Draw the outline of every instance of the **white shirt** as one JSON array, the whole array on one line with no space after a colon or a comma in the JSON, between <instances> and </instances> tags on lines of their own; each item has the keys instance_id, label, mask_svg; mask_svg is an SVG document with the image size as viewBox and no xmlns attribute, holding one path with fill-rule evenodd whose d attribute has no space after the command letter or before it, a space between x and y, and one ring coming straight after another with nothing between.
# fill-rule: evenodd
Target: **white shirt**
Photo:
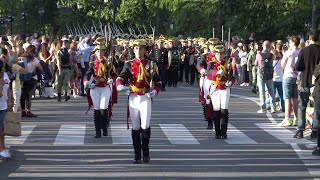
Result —
<instances>
[{"instance_id":1,"label":"white shirt","mask_svg":"<svg viewBox=\"0 0 320 180\"><path fill-rule=\"evenodd\" d=\"M289 50L285 52L283 56L282 61L287 61L286 65L284 69L284 72L283 79L288 78L297 78L298 74L298 72L294 70L295 66L296 63L298 58L299 52L300 51L295 49L293 50Z\"/></svg>"},{"instance_id":2,"label":"white shirt","mask_svg":"<svg viewBox=\"0 0 320 180\"><path fill-rule=\"evenodd\" d=\"M12 67L12 69L16 75L15 81L14 79L12 83L12 88L13 90L17 90L21 89L20 79L20 75L19 71L22 67L17 64L13 64Z\"/></svg>"},{"instance_id":3,"label":"white shirt","mask_svg":"<svg viewBox=\"0 0 320 180\"><path fill-rule=\"evenodd\" d=\"M282 82L283 76L283 70L281 66L281 60L273 60L274 73L273 74L273 81L276 82Z\"/></svg>"},{"instance_id":4,"label":"white shirt","mask_svg":"<svg viewBox=\"0 0 320 180\"><path fill-rule=\"evenodd\" d=\"M26 58L24 58L20 59L24 62L25 68L27 68L30 73L32 73L36 68L39 64L40 62L35 56L34 59L32 61L28 62L27 62ZM37 75L32 78L37 79Z\"/></svg>"},{"instance_id":5,"label":"white shirt","mask_svg":"<svg viewBox=\"0 0 320 180\"><path fill-rule=\"evenodd\" d=\"M27 42L23 44L23 48L25 52L26 50L26 48L31 45L31 44Z\"/></svg>"},{"instance_id":6,"label":"white shirt","mask_svg":"<svg viewBox=\"0 0 320 180\"><path fill-rule=\"evenodd\" d=\"M4 86L3 87L2 92L3 96L0 99L0 110L7 110L8 106L7 102L8 98L8 95L7 97L9 86L10 80L7 74L4 71L4 75L3 78L5 82Z\"/></svg>"},{"instance_id":7,"label":"white shirt","mask_svg":"<svg viewBox=\"0 0 320 180\"><path fill-rule=\"evenodd\" d=\"M248 64L247 63L247 52L245 51L240 51L238 54L240 59L241 59L240 63L241 61L241 66Z\"/></svg>"}]
</instances>

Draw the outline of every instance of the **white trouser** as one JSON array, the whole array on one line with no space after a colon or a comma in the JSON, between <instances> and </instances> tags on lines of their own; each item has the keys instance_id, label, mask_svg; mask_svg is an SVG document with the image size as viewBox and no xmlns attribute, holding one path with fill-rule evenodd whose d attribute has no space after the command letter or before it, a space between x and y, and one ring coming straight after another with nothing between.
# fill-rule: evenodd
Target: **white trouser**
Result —
<instances>
[{"instance_id":1,"label":"white trouser","mask_svg":"<svg viewBox=\"0 0 320 180\"><path fill-rule=\"evenodd\" d=\"M228 86L227 88L222 90L216 89L213 91L214 90L210 90L211 95L211 99L214 111L218 111L222 109L228 109L229 102L230 96L230 89Z\"/></svg>"},{"instance_id":2,"label":"white trouser","mask_svg":"<svg viewBox=\"0 0 320 180\"><path fill-rule=\"evenodd\" d=\"M19 89L13 89L13 95L14 101L13 112L17 113L18 110L20 105L21 92L21 88L17 88Z\"/></svg>"},{"instance_id":3,"label":"white trouser","mask_svg":"<svg viewBox=\"0 0 320 180\"><path fill-rule=\"evenodd\" d=\"M92 99L94 108L96 110L104 109L108 109L109 102L111 95L111 91L109 86L105 86L107 87L95 87L92 89L90 89L90 95Z\"/></svg>"},{"instance_id":4,"label":"white trouser","mask_svg":"<svg viewBox=\"0 0 320 180\"><path fill-rule=\"evenodd\" d=\"M44 87L45 93L45 97L49 97L53 98L54 96L54 88L52 87Z\"/></svg>"},{"instance_id":5,"label":"white trouser","mask_svg":"<svg viewBox=\"0 0 320 180\"><path fill-rule=\"evenodd\" d=\"M207 98L209 94L209 89L212 91L213 85L212 85L212 81L207 79L206 77L204 81L204 87L203 85L204 89L203 87L204 91L204 97L206 100L206 104L210 104L210 99L207 99ZM211 89L210 88L210 86L212 86Z\"/></svg>"},{"instance_id":6,"label":"white trouser","mask_svg":"<svg viewBox=\"0 0 320 180\"><path fill-rule=\"evenodd\" d=\"M206 77L201 76L199 79L199 88L202 89L204 84L205 79L204 78Z\"/></svg>"},{"instance_id":7,"label":"white trouser","mask_svg":"<svg viewBox=\"0 0 320 180\"><path fill-rule=\"evenodd\" d=\"M150 98L145 95L138 95L130 94L129 99L129 107L130 117L132 124L132 129L135 130L139 130L141 126L142 129L147 129L150 127L151 109L152 111L151 104L151 98Z\"/></svg>"}]
</instances>

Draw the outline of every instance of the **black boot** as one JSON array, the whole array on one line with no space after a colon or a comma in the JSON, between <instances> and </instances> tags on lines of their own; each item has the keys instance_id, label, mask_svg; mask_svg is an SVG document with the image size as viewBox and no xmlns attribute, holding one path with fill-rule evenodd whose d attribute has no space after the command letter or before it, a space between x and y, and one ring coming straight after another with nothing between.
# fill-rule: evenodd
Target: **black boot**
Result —
<instances>
[{"instance_id":1,"label":"black boot","mask_svg":"<svg viewBox=\"0 0 320 180\"><path fill-rule=\"evenodd\" d=\"M148 129L144 129L140 130L142 131L142 146L143 156L143 160L144 162L148 162L150 161L149 150L149 143L151 132L150 126Z\"/></svg>"},{"instance_id":2,"label":"black boot","mask_svg":"<svg viewBox=\"0 0 320 180\"><path fill-rule=\"evenodd\" d=\"M103 136L108 136L108 132L107 130L109 121L108 123L108 110L106 109L102 109L101 111L100 109L101 117L101 125L103 132Z\"/></svg>"},{"instance_id":3,"label":"black boot","mask_svg":"<svg viewBox=\"0 0 320 180\"><path fill-rule=\"evenodd\" d=\"M207 105L208 104L204 104L203 107L203 115L205 120L207 120L206 115L207 111L206 113Z\"/></svg>"},{"instance_id":4,"label":"black boot","mask_svg":"<svg viewBox=\"0 0 320 180\"><path fill-rule=\"evenodd\" d=\"M213 124L212 119L208 119L207 122L208 122L207 129L213 129Z\"/></svg>"},{"instance_id":5,"label":"black boot","mask_svg":"<svg viewBox=\"0 0 320 180\"><path fill-rule=\"evenodd\" d=\"M58 97L57 102L61 102L61 93L58 93Z\"/></svg>"},{"instance_id":6,"label":"black boot","mask_svg":"<svg viewBox=\"0 0 320 180\"><path fill-rule=\"evenodd\" d=\"M256 85L254 85L252 91L252 93L257 94L257 90Z\"/></svg>"},{"instance_id":7,"label":"black boot","mask_svg":"<svg viewBox=\"0 0 320 180\"><path fill-rule=\"evenodd\" d=\"M135 156L133 162L134 164L138 164L141 163L141 143L140 130L132 130L132 137L134 149Z\"/></svg>"},{"instance_id":8,"label":"black boot","mask_svg":"<svg viewBox=\"0 0 320 180\"><path fill-rule=\"evenodd\" d=\"M101 117L100 110L94 110L94 120L95 130L96 134L95 134L94 138L100 138L101 136Z\"/></svg>"},{"instance_id":9,"label":"black boot","mask_svg":"<svg viewBox=\"0 0 320 180\"><path fill-rule=\"evenodd\" d=\"M65 97L65 102L67 102L70 98L71 97L67 95L67 92L65 92L64 99Z\"/></svg>"},{"instance_id":10,"label":"black boot","mask_svg":"<svg viewBox=\"0 0 320 180\"><path fill-rule=\"evenodd\" d=\"M221 109L221 138L223 139L227 139L227 134L228 122L229 114L227 109Z\"/></svg>"},{"instance_id":11,"label":"black boot","mask_svg":"<svg viewBox=\"0 0 320 180\"><path fill-rule=\"evenodd\" d=\"M219 111L214 111L213 116L213 120L215 128L215 133L216 133L215 137L216 139L220 139L221 137L220 121L221 117L221 112Z\"/></svg>"}]
</instances>

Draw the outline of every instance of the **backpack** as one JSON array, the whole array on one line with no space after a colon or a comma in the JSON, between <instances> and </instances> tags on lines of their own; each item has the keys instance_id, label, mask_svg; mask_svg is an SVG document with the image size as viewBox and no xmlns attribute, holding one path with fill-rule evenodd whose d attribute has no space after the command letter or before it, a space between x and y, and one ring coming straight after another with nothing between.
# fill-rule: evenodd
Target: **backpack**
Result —
<instances>
[{"instance_id":1,"label":"backpack","mask_svg":"<svg viewBox=\"0 0 320 180\"><path fill-rule=\"evenodd\" d=\"M20 74L19 79L20 77L20 81L28 81L32 79L33 75L32 73L28 73L26 74ZM24 61L20 61L19 60L18 65L24 68L26 67L26 65Z\"/></svg>"},{"instance_id":2,"label":"backpack","mask_svg":"<svg viewBox=\"0 0 320 180\"><path fill-rule=\"evenodd\" d=\"M61 55L60 59L61 57L61 60L62 66L60 67L67 68L70 66L70 55L67 49L65 48L63 48L60 50L62 55Z\"/></svg>"},{"instance_id":3,"label":"backpack","mask_svg":"<svg viewBox=\"0 0 320 180\"><path fill-rule=\"evenodd\" d=\"M174 69L178 68L179 63L180 59L180 55L178 50L172 50L171 53L171 58L172 56L171 63L172 68L176 68Z\"/></svg>"},{"instance_id":4,"label":"backpack","mask_svg":"<svg viewBox=\"0 0 320 180\"><path fill-rule=\"evenodd\" d=\"M266 53L260 53L261 57L262 55L262 59L261 66L259 68L260 72L259 74L263 81L264 80L272 80L273 78L274 69L273 65L272 54L270 53L268 58Z\"/></svg>"},{"instance_id":5,"label":"backpack","mask_svg":"<svg viewBox=\"0 0 320 180\"><path fill-rule=\"evenodd\" d=\"M43 71L42 69L41 74L44 78L44 80L49 80L53 79L53 77L48 64L42 60L40 60L40 64L43 68Z\"/></svg>"}]
</instances>

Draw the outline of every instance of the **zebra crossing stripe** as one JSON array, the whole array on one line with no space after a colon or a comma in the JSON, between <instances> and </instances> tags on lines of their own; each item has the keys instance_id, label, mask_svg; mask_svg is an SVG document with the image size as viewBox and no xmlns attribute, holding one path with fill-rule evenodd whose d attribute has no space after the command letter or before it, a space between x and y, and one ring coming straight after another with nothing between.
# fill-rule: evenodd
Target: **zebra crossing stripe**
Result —
<instances>
[{"instance_id":1,"label":"zebra crossing stripe","mask_svg":"<svg viewBox=\"0 0 320 180\"><path fill-rule=\"evenodd\" d=\"M258 143L249 137L239 130L233 126L234 125L229 124L228 131L228 139L226 140L228 144L258 144Z\"/></svg>"},{"instance_id":2,"label":"zebra crossing stripe","mask_svg":"<svg viewBox=\"0 0 320 180\"><path fill-rule=\"evenodd\" d=\"M172 144L186 144L184 145L191 144L199 144L199 143L193 136L185 127L184 125L180 124L159 124L160 127L164 133L171 143Z\"/></svg>"},{"instance_id":3,"label":"zebra crossing stripe","mask_svg":"<svg viewBox=\"0 0 320 180\"><path fill-rule=\"evenodd\" d=\"M57 145L82 145L84 144L84 140L85 134L86 125L82 124L80 125L61 125L61 126L55 140L54 144Z\"/></svg>"},{"instance_id":4,"label":"zebra crossing stripe","mask_svg":"<svg viewBox=\"0 0 320 180\"><path fill-rule=\"evenodd\" d=\"M33 130L36 126L37 125L22 125L21 128L21 136L17 137L11 137L9 136L5 138L5 143L8 145L20 145L24 144L24 143Z\"/></svg>"},{"instance_id":5,"label":"zebra crossing stripe","mask_svg":"<svg viewBox=\"0 0 320 180\"><path fill-rule=\"evenodd\" d=\"M314 142L304 139L299 139L293 138L294 134L293 132L289 130L284 127L278 126L277 124L273 123L255 123L255 125L268 133L278 139L287 144L295 143L300 144L311 144Z\"/></svg>"},{"instance_id":6,"label":"zebra crossing stripe","mask_svg":"<svg viewBox=\"0 0 320 180\"><path fill-rule=\"evenodd\" d=\"M127 130L127 128L125 124L111 124L111 132L112 140L113 144L132 144L131 131L132 130Z\"/></svg>"}]
</instances>

